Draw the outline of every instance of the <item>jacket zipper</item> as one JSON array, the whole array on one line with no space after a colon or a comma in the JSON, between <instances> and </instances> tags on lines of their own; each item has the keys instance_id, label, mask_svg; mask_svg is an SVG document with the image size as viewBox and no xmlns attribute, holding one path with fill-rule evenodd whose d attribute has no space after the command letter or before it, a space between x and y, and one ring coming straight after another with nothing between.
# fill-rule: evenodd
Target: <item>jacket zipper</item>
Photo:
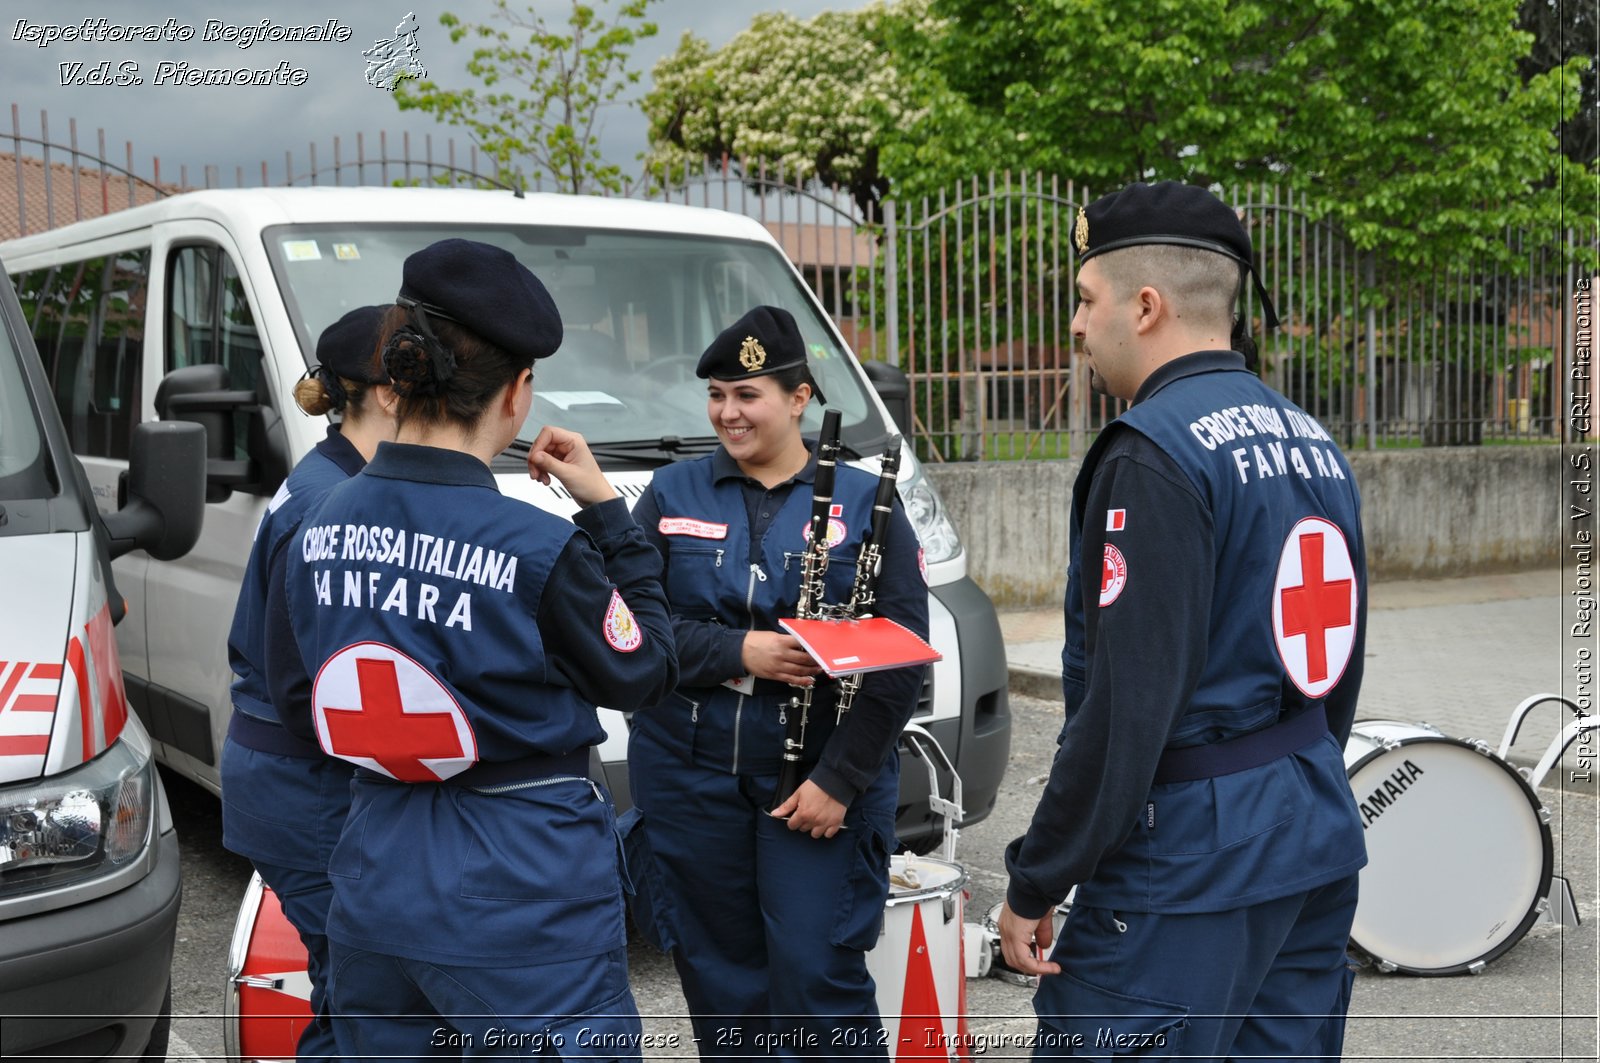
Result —
<instances>
[{"instance_id":1,"label":"jacket zipper","mask_svg":"<svg viewBox=\"0 0 1600 1063\"><path fill-rule=\"evenodd\" d=\"M587 783L593 791L597 799L604 803L605 799L597 784L592 780L587 778L567 775L561 775L525 782L513 783L490 787L469 787L474 792L486 795L492 795L554 785L560 783L577 781Z\"/></svg>"},{"instance_id":2,"label":"jacket zipper","mask_svg":"<svg viewBox=\"0 0 1600 1063\"><path fill-rule=\"evenodd\" d=\"M747 589L746 606L747 615L750 619L750 630L754 631L753 599L757 582L766 582L767 578L758 563L752 562L750 566L750 576ZM745 701L745 695L740 693L736 705L732 774L738 774L740 738L743 705Z\"/></svg>"}]
</instances>

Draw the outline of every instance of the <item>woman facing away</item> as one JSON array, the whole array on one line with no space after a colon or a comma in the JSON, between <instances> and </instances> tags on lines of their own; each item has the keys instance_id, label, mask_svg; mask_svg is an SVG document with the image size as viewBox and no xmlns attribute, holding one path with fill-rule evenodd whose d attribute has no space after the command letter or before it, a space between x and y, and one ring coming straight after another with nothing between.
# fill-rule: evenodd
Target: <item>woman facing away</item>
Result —
<instances>
[{"instance_id":1,"label":"woman facing away","mask_svg":"<svg viewBox=\"0 0 1600 1063\"><path fill-rule=\"evenodd\" d=\"M506 250L450 238L407 258L399 298L384 319L381 349L397 398L398 438L308 516L268 610L272 690L304 709L285 718L290 729L356 766L351 811L329 865L334 894L329 917L332 1007L341 1017L340 1048L348 1054L386 1058L543 1052L638 1059L640 1023L627 980L623 896L614 808L604 789L586 778L590 747L602 740L597 703L627 711L654 705L677 683L674 641L660 580L661 563L577 434L546 426L529 449L529 475L562 484L582 508L572 523L500 494L489 465L514 439L532 404L532 363L557 351L561 322L545 287Z\"/></svg>"}]
</instances>

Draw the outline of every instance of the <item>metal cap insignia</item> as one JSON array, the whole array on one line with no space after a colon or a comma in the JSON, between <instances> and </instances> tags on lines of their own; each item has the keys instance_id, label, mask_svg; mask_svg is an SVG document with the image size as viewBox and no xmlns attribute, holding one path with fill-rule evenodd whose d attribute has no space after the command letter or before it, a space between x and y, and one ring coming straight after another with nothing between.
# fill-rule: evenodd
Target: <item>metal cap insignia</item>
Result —
<instances>
[{"instance_id":1,"label":"metal cap insignia","mask_svg":"<svg viewBox=\"0 0 1600 1063\"><path fill-rule=\"evenodd\" d=\"M1084 208L1080 207L1075 224L1074 237L1075 246L1080 254L1087 252L1089 239L1087 215Z\"/></svg>"},{"instance_id":2,"label":"metal cap insignia","mask_svg":"<svg viewBox=\"0 0 1600 1063\"><path fill-rule=\"evenodd\" d=\"M752 336L747 336L741 346L739 358L741 365L748 371L754 371L762 368L767 358L767 354L761 343Z\"/></svg>"}]
</instances>

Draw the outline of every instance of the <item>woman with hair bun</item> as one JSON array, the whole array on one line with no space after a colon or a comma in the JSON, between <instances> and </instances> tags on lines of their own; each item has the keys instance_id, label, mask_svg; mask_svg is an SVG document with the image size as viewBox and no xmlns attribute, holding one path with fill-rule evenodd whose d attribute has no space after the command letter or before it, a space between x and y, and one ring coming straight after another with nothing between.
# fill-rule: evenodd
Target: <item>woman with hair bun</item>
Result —
<instances>
[{"instance_id":1,"label":"woman with hair bun","mask_svg":"<svg viewBox=\"0 0 1600 1063\"><path fill-rule=\"evenodd\" d=\"M675 647L656 554L577 433L546 426L528 449L528 474L542 482L559 481L581 507L574 524L499 493L490 465L514 440L532 405L531 363L556 352L563 330L555 307L540 281L504 249L450 238L407 258L399 297L384 319L380 350L397 397L398 437L309 516L272 601L271 688L300 709L285 725L332 755L356 764L351 813L329 866L335 890L329 918L333 1009L342 1016L340 1046L346 1054L382 1058L506 1052L638 1059L641 1028L627 980L623 899L614 806L602 787L587 778L590 749L604 738L595 705L635 711L659 702L677 681Z\"/></svg>"},{"instance_id":2,"label":"woman with hair bun","mask_svg":"<svg viewBox=\"0 0 1600 1063\"><path fill-rule=\"evenodd\" d=\"M232 687L233 710L221 762L224 846L250 859L265 883L277 894L285 915L307 948L313 1020L299 1037L298 1059L332 1058L337 1051L326 1005L328 948L325 929L331 893L327 863L349 807L350 764L326 756L315 744L292 736L282 725L266 683L264 618L268 588L275 572L281 582L286 550L307 510L330 489L361 470L382 440L394 437L393 397L376 353L383 306L369 306L350 311L321 334L317 346L318 363L295 387L296 402L307 415L340 414L325 438L293 470L271 502L257 530L228 641L229 660L236 677Z\"/></svg>"}]
</instances>

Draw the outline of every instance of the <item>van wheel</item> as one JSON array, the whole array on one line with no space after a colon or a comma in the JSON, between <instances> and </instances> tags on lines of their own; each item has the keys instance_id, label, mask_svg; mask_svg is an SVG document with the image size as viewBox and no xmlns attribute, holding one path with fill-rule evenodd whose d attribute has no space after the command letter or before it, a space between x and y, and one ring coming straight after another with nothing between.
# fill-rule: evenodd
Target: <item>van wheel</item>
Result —
<instances>
[{"instance_id":1,"label":"van wheel","mask_svg":"<svg viewBox=\"0 0 1600 1063\"><path fill-rule=\"evenodd\" d=\"M147 1063L165 1063L171 1031L172 1013L172 989L170 981L155 1024L152 1029L150 1039L141 1058Z\"/></svg>"}]
</instances>

